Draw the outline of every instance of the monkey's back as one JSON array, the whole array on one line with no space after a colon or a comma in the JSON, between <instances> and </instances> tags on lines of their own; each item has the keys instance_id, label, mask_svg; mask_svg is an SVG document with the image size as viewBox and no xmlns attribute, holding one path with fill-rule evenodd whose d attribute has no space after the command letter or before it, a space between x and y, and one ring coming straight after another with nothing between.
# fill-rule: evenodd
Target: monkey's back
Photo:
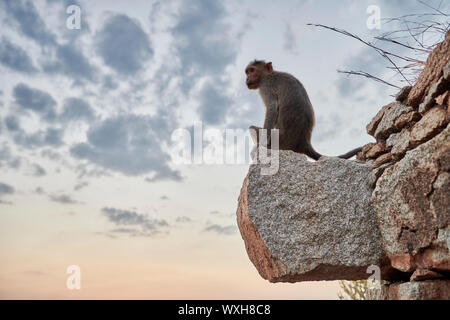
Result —
<instances>
[{"instance_id":1,"label":"monkey's back","mask_svg":"<svg viewBox=\"0 0 450 320\"><path fill-rule=\"evenodd\" d=\"M301 82L291 74L283 72L277 72L275 71L266 78L275 92L277 98L277 102L279 110L278 121L278 128L280 131L280 149L291 150L298 152L306 152L307 148L309 151L312 131L314 124L314 113L313 108L307 93Z\"/></svg>"}]
</instances>

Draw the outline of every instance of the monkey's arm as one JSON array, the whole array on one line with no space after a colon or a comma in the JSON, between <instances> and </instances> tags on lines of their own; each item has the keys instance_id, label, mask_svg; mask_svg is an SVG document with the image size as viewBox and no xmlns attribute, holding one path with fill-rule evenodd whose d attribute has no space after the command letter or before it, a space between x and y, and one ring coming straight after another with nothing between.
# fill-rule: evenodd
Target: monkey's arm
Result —
<instances>
[{"instance_id":1,"label":"monkey's arm","mask_svg":"<svg viewBox=\"0 0 450 320\"><path fill-rule=\"evenodd\" d=\"M276 94L272 94L270 98L269 97L268 102L266 105L266 112L264 124L263 128L266 129L273 129L277 127L279 112L278 98ZM270 132L268 132L269 137L270 136Z\"/></svg>"},{"instance_id":2,"label":"monkey's arm","mask_svg":"<svg viewBox=\"0 0 450 320\"><path fill-rule=\"evenodd\" d=\"M266 104L266 112L264 124L263 129L267 130L265 134L267 141L266 147L271 149L271 129L275 129L279 127L278 125L279 111L278 99L277 95L275 93L271 94Z\"/></svg>"},{"instance_id":3,"label":"monkey's arm","mask_svg":"<svg viewBox=\"0 0 450 320\"><path fill-rule=\"evenodd\" d=\"M258 144L259 130L262 128L251 125L249 128L250 135L254 143L254 144Z\"/></svg>"}]
</instances>

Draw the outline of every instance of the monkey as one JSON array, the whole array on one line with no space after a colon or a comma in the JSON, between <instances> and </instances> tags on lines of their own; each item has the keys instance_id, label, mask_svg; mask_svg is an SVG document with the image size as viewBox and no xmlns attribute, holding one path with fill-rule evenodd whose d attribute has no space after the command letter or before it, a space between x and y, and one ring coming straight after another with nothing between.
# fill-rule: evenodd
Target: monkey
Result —
<instances>
[{"instance_id":1,"label":"monkey","mask_svg":"<svg viewBox=\"0 0 450 320\"><path fill-rule=\"evenodd\" d=\"M251 90L258 90L265 106L265 118L263 128L268 130L275 129L279 129L279 150L291 150L295 152L304 154L317 161L322 155L314 150L311 143L312 132L315 122L314 111L306 90L300 81L291 74L285 72L273 71L272 62L266 62L263 60L254 60L248 64L245 70L247 87ZM363 148L359 147L337 157L346 159L350 158L359 152ZM259 136L260 127L250 126L250 132ZM267 132L267 146L270 150L270 131ZM253 140L258 144L258 140L252 135Z\"/></svg>"}]
</instances>

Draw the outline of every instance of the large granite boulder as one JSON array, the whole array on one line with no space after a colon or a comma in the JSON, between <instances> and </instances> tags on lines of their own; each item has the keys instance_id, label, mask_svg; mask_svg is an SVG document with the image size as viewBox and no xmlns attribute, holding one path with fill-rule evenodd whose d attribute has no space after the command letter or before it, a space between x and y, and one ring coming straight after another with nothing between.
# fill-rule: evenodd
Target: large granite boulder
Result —
<instances>
[{"instance_id":1,"label":"large granite boulder","mask_svg":"<svg viewBox=\"0 0 450 320\"><path fill-rule=\"evenodd\" d=\"M279 151L279 171L272 175L260 174L264 164L252 164L241 190L237 212L238 225L249 257L262 277L272 282L290 282L316 280L349 280L366 279L371 275L366 272L370 265L380 266L382 279L391 279L395 274L382 248L381 237L370 202L372 191L370 173L370 165L337 158L322 158L316 162L307 161L307 156L289 151Z\"/></svg>"},{"instance_id":2,"label":"large granite boulder","mask_svg":"<svg viewBox=\"0 0 450 320\"><path fill-rule=\"evenodd\" d=\"M450 271L450 228L449 224L450 220L450 124L446 129L430 140L414 149L407 152L403 159L386 169L378 181L371 200L374 208L382 236L383 247L391 260L393 267L404 272L411 272L417 269L427 269L445 273Z\"/></svg>"}]
</instances>

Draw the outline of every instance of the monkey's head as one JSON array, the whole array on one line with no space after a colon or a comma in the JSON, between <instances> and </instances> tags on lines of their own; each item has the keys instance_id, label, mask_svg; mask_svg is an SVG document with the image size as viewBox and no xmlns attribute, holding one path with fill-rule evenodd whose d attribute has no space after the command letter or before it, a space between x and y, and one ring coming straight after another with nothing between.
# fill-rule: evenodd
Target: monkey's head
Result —
<instances>
[{"instance_id":1,"label":"monkey's head","mask_svg":"<svg viewBox=\"0 0 450 320\"><path fill-rule=\"evenodd\" d=\"M258 89L262 80L268 75L273 72L272 62L267 62L267 63L263 60L255 60L249 63L245 70L246 76L247 76L246 80L246 84L249 89Z\"/></svg>"}]
</instances>

